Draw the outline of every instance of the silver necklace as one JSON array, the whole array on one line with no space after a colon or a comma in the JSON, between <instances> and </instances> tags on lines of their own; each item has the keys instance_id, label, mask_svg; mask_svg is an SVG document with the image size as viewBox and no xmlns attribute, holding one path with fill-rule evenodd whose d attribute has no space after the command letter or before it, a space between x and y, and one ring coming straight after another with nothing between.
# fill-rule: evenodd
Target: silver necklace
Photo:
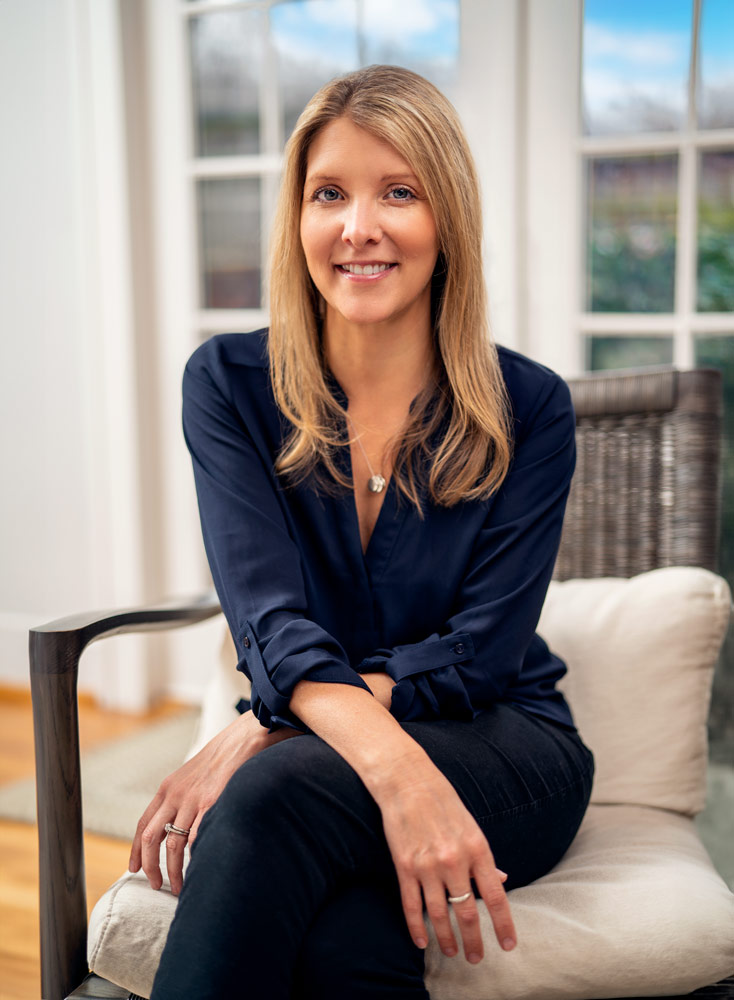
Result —
<instances>
[{"instance_id":1,"label":"silver necklace","mask_svg":"<svg viewBox=\"0 0 734 1000\"><path fill-rule=\"evenodd\" d=\"M355 435L355 439L361 450L371 475L368 481L367 485L370 492L377 494L381 493L385 489L386 483L386 479L379 473L375 473L361 441L361 435L357 435L354 425L347 413L347 419Z\"/></svg>"}]
</instances>

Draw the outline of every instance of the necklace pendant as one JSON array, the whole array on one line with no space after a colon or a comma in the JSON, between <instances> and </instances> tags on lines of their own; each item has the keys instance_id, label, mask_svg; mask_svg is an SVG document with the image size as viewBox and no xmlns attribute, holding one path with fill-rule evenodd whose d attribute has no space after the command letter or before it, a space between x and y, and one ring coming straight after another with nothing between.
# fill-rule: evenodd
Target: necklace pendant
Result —
<instances>
[{"instance_id":1,"label":"necklace pendant","mask_svg":"<svg viewBox=\"0 0 734 1000\"><path fill-rule=\"evenodd\" d=\"M386 485L386 480L381 474L373 474L368 481L368 488L370 492L377 494L381 493L384 489Z\"/></svg>"}]
</instances>

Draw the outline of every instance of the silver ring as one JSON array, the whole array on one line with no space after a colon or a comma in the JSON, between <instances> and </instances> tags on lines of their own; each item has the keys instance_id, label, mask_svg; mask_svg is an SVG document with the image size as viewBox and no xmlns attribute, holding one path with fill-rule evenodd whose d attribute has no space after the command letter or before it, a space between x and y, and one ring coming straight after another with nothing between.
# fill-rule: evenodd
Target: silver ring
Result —
<instances>
[{"instance_id":1,"label":"silver ring","mask_svg":"<svg viewBox=\"0 0 734 1000\"><path fill-rule=\"evenodd\" d=\"M174 833L182 836L187 837L190 835L191 830L178 827L168 821L164 827L166 834Z\"/></svg>"},{"instance_id":2,"label":"silver ring","mask_svg":"<svg viewBox=\"0 0 734 1000\"><path fill-rule=\"evenodd\" d=\"M448 896L448 903L452 904L456 904L465 902L472 896L472 892L470 891L458 896Z\"/></svg>"}]
</instances>

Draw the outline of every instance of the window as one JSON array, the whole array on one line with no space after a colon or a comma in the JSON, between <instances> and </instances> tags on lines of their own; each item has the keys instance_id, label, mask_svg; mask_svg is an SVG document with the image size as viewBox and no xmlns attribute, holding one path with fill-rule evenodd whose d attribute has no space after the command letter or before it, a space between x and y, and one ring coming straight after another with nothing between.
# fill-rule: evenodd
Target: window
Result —
<instances>
[{"instance_id":1,"label":"window","mask_svg":"<svg viewBox=\"0 0 734 1000\"><path fill-rule=\"evenodd\" d=\"M198 328L202 339L219 329L251 328L265 322L267 240L277 192L283 146L306 102L321 85L336 75L376 62L404 65L430 78L450 96L455 82L459 47L459 0L405 0L397 6L389 0L231 0L214 4L181 0L180 13L185 22L191 95L190 161L198 243Z\"/></svg>"},{"instance_id":2,"label":"window","mask_svg":"<svg viewBox=\"0 0 734 1000\"><path fill-rule=\"evenodd\" d=\"M580 318L587 367L593 370L675 362L682 366L714 366L723 372L725 401L724 492L721 545L721 571L734 584L734 64L734 4L729 0L643 0L637 3L620 3L616 0L586 0L583 13L580 145L584 183L584 299ZM722 688L712 707L714 716L731 697L734 680L734 641L731 636L725 654L728 671L719 678Z\"/></svg>"}]
</instances>

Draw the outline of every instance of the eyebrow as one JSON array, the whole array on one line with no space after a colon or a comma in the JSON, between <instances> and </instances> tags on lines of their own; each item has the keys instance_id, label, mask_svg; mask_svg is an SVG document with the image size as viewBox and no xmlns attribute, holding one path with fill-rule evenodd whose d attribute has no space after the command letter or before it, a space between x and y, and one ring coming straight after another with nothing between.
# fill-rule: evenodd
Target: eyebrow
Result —
<instances>
[{"instance_id":1,"label":"eyebrow","mask_svg":"<svg viewBox=\"0 0 734 1000\"><path fill-rule=\"evenodd\" d=\"M410 180L417 185L419 179L411 172L403 172L401 173L390 173L380 178L380 183L384 183L390 181ZM306 182L320 182L324 183L333 182L338 182L341 178L335 175L318 174L314 175L307 175Z\"/></svg>"}]
</instances>

